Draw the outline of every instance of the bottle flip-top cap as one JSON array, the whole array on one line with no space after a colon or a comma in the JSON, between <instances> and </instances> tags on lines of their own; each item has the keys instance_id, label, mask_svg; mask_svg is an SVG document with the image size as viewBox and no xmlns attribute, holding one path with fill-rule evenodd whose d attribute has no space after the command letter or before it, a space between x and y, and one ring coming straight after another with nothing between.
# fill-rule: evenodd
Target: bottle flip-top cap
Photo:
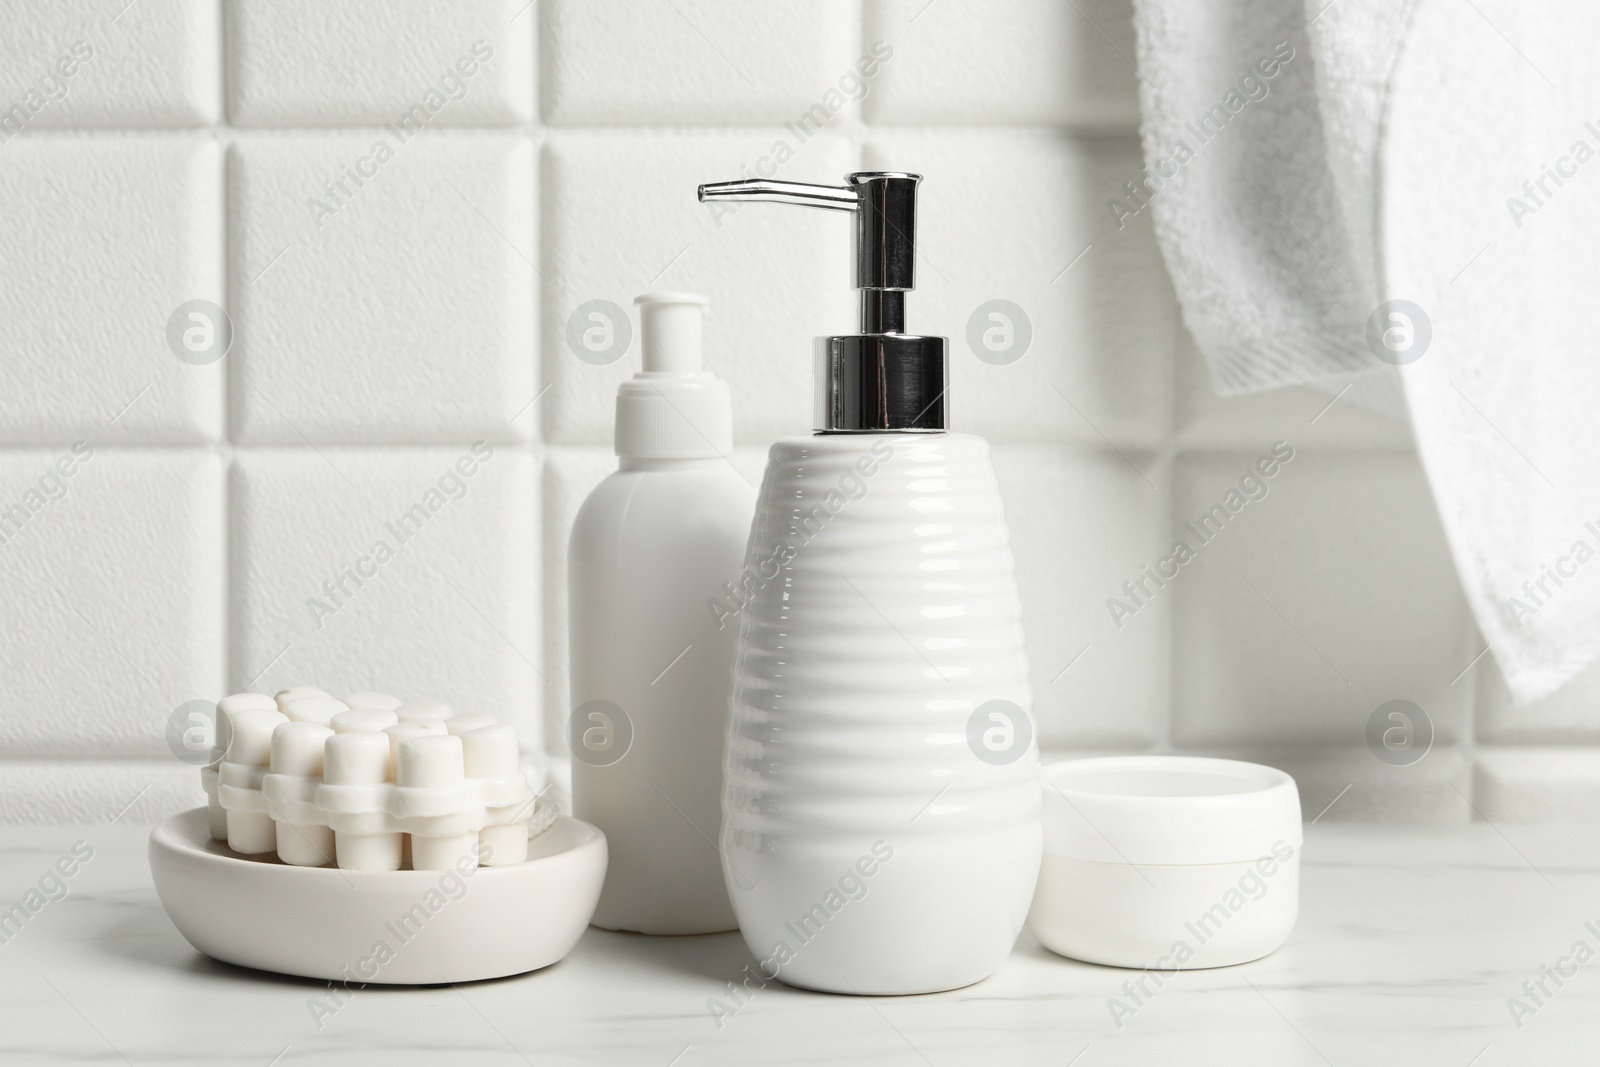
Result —
<instances>
[{"instance_id":1,"label":"bottle flip-top cap","mask_svg":"<svg viewBox=\"0 0 1600 1067\"><path fill-rule=\"evenodd\" d=\"M641 322L643 369L646 373L675 372L698 372L703 370L702 341L704 312L708 302L703 296L686 293L651 293L636 297L634 303L638 306Z\"/></svg>"},{"instance_id":2,"label":"bottle flip-top cap","mask_svg":"<svg viewBox=\"0 0 1600 1067\"><path fill-rule=\"evenodd\" d=\"M816 431L823 433L860 432L939 432L946 428L948 360L946 338L905 333L905 293L914 288L916 196L920 175L896 172L863 172L847 175L844 187L764 180L743 180L699 186L699 200L768 201L855 212L855 288L861 292L861 332L817 338L815 354L816 390Z\"/></svg>"},{"instance_id":3,"label":"bottle flip-top cap","mask_svg":"<svg viewBox=\"0 0 1600 1067\"><path fill-rule=\"evenodd\" d=\"M708 302L704 296L688 293L647 293L634 298L639 309L643 370L619 386L616 403L615 450L619 457L637 459L681 459L726 458L732 447L731 402L727 384L703 369L702 324Z\"/></svg>"}]
</instances>

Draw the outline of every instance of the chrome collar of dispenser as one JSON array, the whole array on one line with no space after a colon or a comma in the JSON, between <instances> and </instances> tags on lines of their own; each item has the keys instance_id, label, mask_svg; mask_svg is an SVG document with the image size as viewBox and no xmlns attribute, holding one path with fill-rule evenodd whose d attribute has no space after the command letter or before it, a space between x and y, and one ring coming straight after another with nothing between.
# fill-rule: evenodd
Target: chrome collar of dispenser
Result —
<instances>
[{"instance_id":1,"label":"chrome collar of dispenser","mask_svg":"<svg viewBox=\"0 0 1600 1067\"><path fill-rule=\"evenodd\" d=\"M843 187L765 180L744 180L698 186L699 200L767 201L855 212L856 289L861 292L861 333L817 338L815 356L817 433L881 432L939 432L946 429L947 339L905 333L905 293L914 288L916 193L920 175L895 172L850 173Z\"/></svg>"}]
</instances>

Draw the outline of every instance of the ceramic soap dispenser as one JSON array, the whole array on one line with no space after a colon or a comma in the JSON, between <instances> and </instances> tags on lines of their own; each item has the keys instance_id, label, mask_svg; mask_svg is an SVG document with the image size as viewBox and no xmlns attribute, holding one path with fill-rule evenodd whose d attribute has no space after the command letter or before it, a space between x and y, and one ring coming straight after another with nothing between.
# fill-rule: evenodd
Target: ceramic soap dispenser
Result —
<instances>
[{"instance_id":1,"label":"ceramic soap dispenser","mask_svg":"<svg viewBox=\"0 0 1600 1067\"><path fill-rule=\"evenodd\" d=\"M861 294L861 332L817 339L815 433L772 445L740 583L739 628L724 775L722 845L724 872L739 927L766 975L793 985L841 993L909 995L961 987L988 977L1007 956L1026 918L1041 860L1040 795L1020 609L1008 532L986 441L947 430L947 339L905 333L905 296L913 287L917 174L856 173L841 187L755 180L700 186L701 200L763 200L854 212L856 227L855 287Z\"/></svg>"}]
</instances>

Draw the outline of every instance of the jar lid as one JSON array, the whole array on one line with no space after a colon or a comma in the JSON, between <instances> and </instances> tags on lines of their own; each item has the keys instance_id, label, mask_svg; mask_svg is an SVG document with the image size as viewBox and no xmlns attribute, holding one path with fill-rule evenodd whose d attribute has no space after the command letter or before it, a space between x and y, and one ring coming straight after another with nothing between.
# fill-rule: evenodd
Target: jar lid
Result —
<instances>
[{"instance_id":1,"label":"jar lid","mask_svg":"<svg viewBox=\"0 0 1600 1067\"><path fill-rule=\"evenodd\" d=\"M1248 862L1301 846L1302 832L1298 792L1293 778L1282 770L1241 761L1195 757L1137 756L1093 758L1055 763L1042 769L1044 852L1068 858L1147 865L1180 865Z\"/></svg>"}]
</instances>

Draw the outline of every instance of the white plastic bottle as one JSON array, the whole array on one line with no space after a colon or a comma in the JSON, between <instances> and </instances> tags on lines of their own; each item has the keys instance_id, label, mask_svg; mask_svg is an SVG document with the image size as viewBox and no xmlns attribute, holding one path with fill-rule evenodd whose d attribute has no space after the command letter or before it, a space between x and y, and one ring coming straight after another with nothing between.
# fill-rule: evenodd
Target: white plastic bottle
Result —
<instances>
[{"instance_id":1,"label":"white plastic bottle","mask_svg":"<svg viewBox=\"0 0 1600 1067\"><path fill-rule=\"evenodd\" d=\"M724 608L727 584L739 579L754 507L754 489L731 464L731 407L727 384L702 369L701 327L706 299L690 294L662 293L639 296L644 370L618 389L615 436L619 465L586 499L573 525L568 558L574 815L605 831L611 859L593 924L604 928L652 934L698 934L735 929L718 852L722 763L737 623Z\"/></svg>"}]
</instances>

